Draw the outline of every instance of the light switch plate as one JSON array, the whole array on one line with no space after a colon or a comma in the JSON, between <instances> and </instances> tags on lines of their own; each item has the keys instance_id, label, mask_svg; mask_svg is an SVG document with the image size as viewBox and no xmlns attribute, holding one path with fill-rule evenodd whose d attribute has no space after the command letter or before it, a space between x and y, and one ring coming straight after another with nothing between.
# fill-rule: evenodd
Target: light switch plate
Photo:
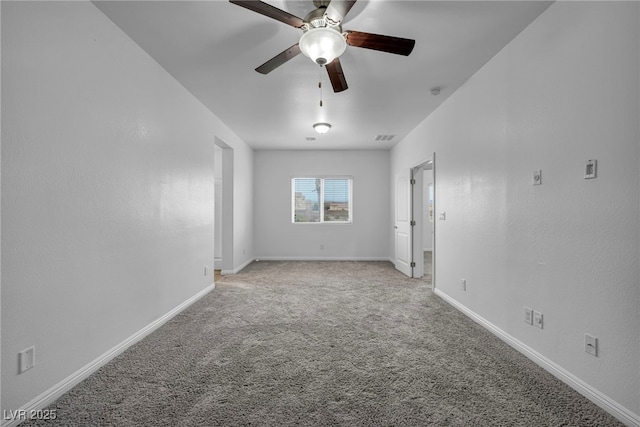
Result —
<instances>
[{"instance_id":1,"label":"light switch plate","mask_svg":"<svg viewBox=\"0 0 640 427\"><path fill-rule=\"evenodd\" d=\"M539 327L537 328L543 329L543 314L537 311L534 311L533 322L534 326Z\"/></svg>"},{"instance_id":2,"label":"light switch plate","mask_svg":"<svg viewBox=\"0 0 640 427\"><path fill-rule=\"evenodd\" d=\"M533 323L533 309L530 308L525 306L524 309L524 316L525 314L524 320L526 324L532 325Z\"/></svg>"},{"instance_id":3,"label":"light switch plate","mask_svg":"<svg viewBox=\"0 0 640 427\"><path fill-rule=\"evenodd\" d=\"M541 170L536 170L534 171L533 172L533 185L541 185Z\"/></svg>"},{"instance_id":4,"label":"light switch plate","mask_svg":"<svg viewBox=\"0 0 640 427\"><path fill-rule=\"evenodd\" d=\"M597 160L593 159L591 159L586 161L584 178L587 179L591 179L596 178L597 174Z\"/></svg>"}]
</instances>

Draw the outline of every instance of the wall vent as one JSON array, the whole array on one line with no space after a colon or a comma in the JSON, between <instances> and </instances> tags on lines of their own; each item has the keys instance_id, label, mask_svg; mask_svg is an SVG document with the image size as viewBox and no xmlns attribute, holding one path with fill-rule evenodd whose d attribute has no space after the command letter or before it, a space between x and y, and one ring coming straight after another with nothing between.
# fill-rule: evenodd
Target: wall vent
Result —
<instances>
[{"instance_id":1,"label":"wall vent","mask_svg":"<svg viewBox=\"0 0 640 427\"><path fill-rule=\"evenodd\" d=\"M381 134L376 136L375 141L391 141L395 136L396 135L383 134Z\"/></svg>"}]
</instances>

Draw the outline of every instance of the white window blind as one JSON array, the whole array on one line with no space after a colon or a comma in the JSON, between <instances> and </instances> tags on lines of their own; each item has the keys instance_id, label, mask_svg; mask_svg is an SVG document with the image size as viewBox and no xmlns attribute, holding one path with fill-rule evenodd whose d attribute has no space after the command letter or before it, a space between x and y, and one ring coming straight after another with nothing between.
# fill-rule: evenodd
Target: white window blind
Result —
<instances>
[{"instance_id":1,"label":"white window blind","mask_svg":"<svg viewBox=\"0 0 640 427\"><path fill-rule=\"evenodd\" d=\"M297 223L350 223L352 219L352 178L292 178L292 222Z\"/></svg>"}]
</instances>

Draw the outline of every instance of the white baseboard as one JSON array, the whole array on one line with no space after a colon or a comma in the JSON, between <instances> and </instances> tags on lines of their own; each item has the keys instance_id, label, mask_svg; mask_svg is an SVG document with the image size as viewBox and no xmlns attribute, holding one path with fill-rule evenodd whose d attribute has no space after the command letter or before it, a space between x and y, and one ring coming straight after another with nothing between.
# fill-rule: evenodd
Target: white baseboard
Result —
<instances>
[{"instance_id":1,"label":"white baseboard","mask_svg":"<svg viewBox=\"0 0 640 427\"><path fill-rule=\"evenodd\" d=\"M274 257L269 256L265 257L256 257L255 261L364 261L391 261L391 259L387 257L290 257L284 256Z\"/></svg>"},{"instance_id":2,"label":"white baseboard","mask_svg":"<svg viewBox=\"0 0 640 427\"><path fill-rule=\"evenodd\" d=\"M438 296L473 320L550 373L623 423L628 426L640 427L640 416L634 413L583 381L557 364L507 333L471 310L436 287L433 292Z\"/></svg>"},{"instance_id":3,"label":"white baseboard","mask_svg":"<svg viewBox=\"0 0 640 427\"><path fill-rule=\"evenodd\" d=\"M221 275L231 275L236 274L239 272L254 261L254 259L249 259L239 266L237 267L232 270L221 270Z\"/></svg>"},{"instance_id":4,"label":"white baseboard","mask_svg":"<svg viewBox=\"0 0 640 427\"><path fill-rule=\"evenodd\" d=\"M396 264L392 258L384 257L276 257L268 256L266 257L257 257L254 259L249 259L244 263L232 270L221 270L221 275L229 275L236 274L253 262L266 261L387 261Z\"/></svg>"},{"instance_id":5,"label":"white baseboard","mask_svg":"<svg viewBox=\"0 0 640 427\"><path fill-rule=\"evenodd\" d=\"M130 347L160 327L181 312L210 292L215 288L215 284L211 284L158 319L132 335L85 366L24 405L17 413L26 414L45 408L65 393L70 390L110 361ZM1 427L11 427L16 426L25 420L24 419L2 420Z\"/></svg>"}]
</instances>

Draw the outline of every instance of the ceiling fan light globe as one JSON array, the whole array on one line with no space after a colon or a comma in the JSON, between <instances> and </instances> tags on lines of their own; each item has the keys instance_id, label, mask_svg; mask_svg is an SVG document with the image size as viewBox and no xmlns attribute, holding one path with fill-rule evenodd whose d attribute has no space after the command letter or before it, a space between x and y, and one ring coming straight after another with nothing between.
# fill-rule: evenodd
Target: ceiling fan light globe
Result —
<instances>
[{"instance_id":1,"label":"ceiling fan light globe","mask_svg":"<svg viewBox=\"0 0 640 427\"><path fill-rule=\"evenodd\" d=\"M324 65L330 63L336 58L343 54L346 49L347 44L343 35L338 31L330 27L322 27L318 28L311 28L303 34L299 41L299 45L301 52L319 65Z\"/></svg>"}]
</instances>

